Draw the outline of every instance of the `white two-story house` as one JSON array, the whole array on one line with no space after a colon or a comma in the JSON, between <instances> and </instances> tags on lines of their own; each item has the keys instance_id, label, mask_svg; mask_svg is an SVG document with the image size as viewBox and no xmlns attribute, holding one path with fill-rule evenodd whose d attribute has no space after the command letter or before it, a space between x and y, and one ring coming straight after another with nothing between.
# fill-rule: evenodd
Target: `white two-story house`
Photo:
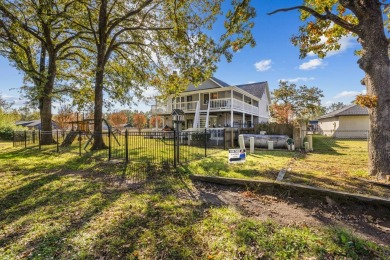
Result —
<instances>
[{"instance_id":1,"label":"white two-story house","mask_svg":"<svg viewBox=\"0 0 390 260\"><path fill-rule=\"evenodd\" d=\"M163 125L173 126L171 115L173 109L180 109L184 111L185 115L185 120L183 125L183 129L196 128L229 127L251 127L255 124L262 122L268 122L270 117L269 108L270 102L270 94L267 82L262 82L239 85L230 85L214 77L212 77L204 82L198 87L191 85L183 92L176 96L172 96L164 103L158 103L152 107L152 115L157 115L161 117L163 121Z\"/></svg>"}]
</instances>

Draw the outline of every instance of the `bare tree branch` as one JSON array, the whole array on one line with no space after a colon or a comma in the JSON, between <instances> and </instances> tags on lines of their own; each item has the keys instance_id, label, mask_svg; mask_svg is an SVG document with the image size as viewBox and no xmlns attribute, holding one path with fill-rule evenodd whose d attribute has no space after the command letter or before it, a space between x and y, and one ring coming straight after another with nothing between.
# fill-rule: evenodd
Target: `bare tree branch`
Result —
<instances>
[{"instance_id":1,"label":"bare tree branch","mask_svg":"<svg viewBox=\"0 0 390 260\"><path fill-rule=\"evenodd\" d=\"M358 29L357 25L354 25L346 21L334 14L330 12L330 11L327 7L325 10L326 14L321 14L314 10L306 6L294 6L294 7L278 9L272 12L266 14L271 15L281 12L286 12L294 10L301 10L305 11L309 13L318 19L323 20L329 20L333 22L341 27L354 33L358 34Z\"/></svg>"}]
</instances>

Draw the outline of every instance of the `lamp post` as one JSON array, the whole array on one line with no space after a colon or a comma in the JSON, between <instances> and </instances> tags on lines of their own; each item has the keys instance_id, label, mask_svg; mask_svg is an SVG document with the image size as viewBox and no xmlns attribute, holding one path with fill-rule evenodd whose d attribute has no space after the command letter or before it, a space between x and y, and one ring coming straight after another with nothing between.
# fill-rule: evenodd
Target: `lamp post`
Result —
<instances>
[{"instance_id":1,"label":"lamp post","mask_svg":"<svg viewBox=\"0 0 390 260\"><path fill-rule=\"evenodd\" d=\"M172 114L172 121L174 125L174 127L177 132L181 131L181 123L184 122L184 114L185 114L183 110L179 109L173 109Z\"/></svg>"},{"instance_id":2,"label":"lamp post","mask_svg":"<svg viewBox=\"0 0 390 260\"><path fill-rule=\"evenodd\" d=\"M174 133L174 164L176 168L176 164L179 163L179 151L180 153L179 144L179 137L181 129L181 125L183 121L184 123L184 114L183 110L177 109L173 109L171 116L172 116L172 121L174 125L176 131Z\"/></svg>"}]
</instances>

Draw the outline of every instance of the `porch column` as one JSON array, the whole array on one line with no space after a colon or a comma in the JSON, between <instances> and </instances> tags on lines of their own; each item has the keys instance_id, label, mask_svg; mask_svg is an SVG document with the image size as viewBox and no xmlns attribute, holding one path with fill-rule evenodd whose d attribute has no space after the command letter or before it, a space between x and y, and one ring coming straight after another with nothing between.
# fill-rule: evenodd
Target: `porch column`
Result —
<instances>
[{"instance_id":1,"label":"porch column","mask_svg":"<svg viewBox=\"0 0 390 260\"><path fill-rule=\"evenodd\" d=\"M245 119L245 112L243 112L242 128L243 127L244 129Z\"/></svg>"},{"instance_id":2,"label":"porch column","mask_svg":"<svg viewBox=\"0 0 390 260\"><path fill-rule=\"evenodd\" d=\"M254 117L253 119L253 114L251 114L251 126L253 126L254 122L253 121Z\"/></svg>"}]
</instances>

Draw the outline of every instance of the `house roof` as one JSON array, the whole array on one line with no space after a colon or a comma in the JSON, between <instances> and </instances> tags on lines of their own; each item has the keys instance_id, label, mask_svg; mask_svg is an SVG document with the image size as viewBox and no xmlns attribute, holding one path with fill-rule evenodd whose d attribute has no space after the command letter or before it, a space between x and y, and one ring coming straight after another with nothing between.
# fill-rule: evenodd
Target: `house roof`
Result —
<instances>
[{"instance_id":1,"label":"house roof","mask_svg":"<svg viewBox=\"0 0 390 260\"><path fill-rule=\"evenodd\" d=\"M24 126L30 127L37 126L35 125L40 125L41 124L41 120L33 120L29 122L30 123Z\"/></svg>"},{"instance_id":2,"label":"house roof","mask_svg":"<svg viewBox=\"0 0 390 260\"><path fill-rule=\"evenodd\" d=\"M266 93L268 99L270 100L270 96L268 88L268 84L265 80L264 82L260 82L247 84L236 85L234 86L260 99L263 97L264 93ZM192 91L209 89L218 88L230 87L233 86L217 78L213 77L212 77L203 83L198 87L191 85L183 92L188 92ZM211 81L214 84L210 84Z\"/></svg>"},{"instance_id":3,"label":"house roof","mask_svg":"<svg viewBox=\"0 0 390 260\"><path fill-rule=\"evenodd\" d=\"M189 92L193 91L209 89L220 88L228 87L231 86L227 83L221 80L214 77L212 77L210 78L198 86L196 88L194 85L190 84L184 92Z\"/></svg>"},{"instance_id":4,"label":"house roof","mask_svg":"<svg viewBox=\"0 0 390 260\"><path fill-rule=\"evenodd\" d=\"M255 83L245 84L239 85L237 85L235 86L261 99L263 95L264 94L268 84L266 83L268 82L259 82Z\"/></svg>"},{"instance_id":5,"label":"house roof","mask_svg":"<svg viewBox=\"0 0 390 260\"><path fill-rule=\"evenodd\" d=\"M318 119L322 119L340 116L351 116L368 115L368 109L359 105L353 104L334 111L330 113L324 115L318 118Z\"/></svg>"},{"instance_id":6,"label":"house roof","mask_svg":"<svg viewBox=\"0 0 390 260\"><path fill-rule=\"evenodd\" d=\"M185 114L183 110L179 109L173 109L172 114L173 115L184 115Z\"/></svg>"},{"instance_id":7,"label":"house roof","mask_svg":"<svg viewBox=\"0 0 390 260\"><path fill-rule=\"evenodd\" d=\"M221 80L214 77L209 78L212 80L222 87L226 87L230 86L229 84Z\"/></svg>"},{"instance_id":8,"label":"house roof","mask_svg":"<svg viewBox=\"0 0 390 260\"><path fill-rule=\"evenodd\" d=\"M20 126L18 125L25 126L31 123L33 121L30 120L28 121L19 121L15 122L15 125Z\"/></svg>"}]
</instances>

